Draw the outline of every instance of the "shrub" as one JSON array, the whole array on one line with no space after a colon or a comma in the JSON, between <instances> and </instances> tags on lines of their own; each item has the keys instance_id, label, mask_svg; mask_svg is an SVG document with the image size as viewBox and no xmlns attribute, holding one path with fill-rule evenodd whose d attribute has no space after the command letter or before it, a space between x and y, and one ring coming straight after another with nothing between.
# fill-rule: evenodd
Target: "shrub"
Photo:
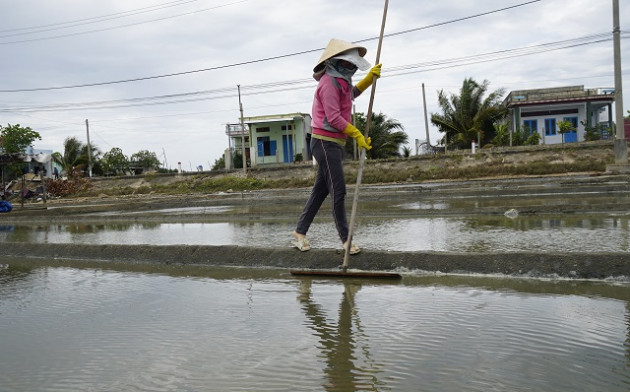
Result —
<instances>
[{"instance_id":1,"label":"shrub","mask_svg":"<svg viewBox=\"0 0 630 392\"><path fill-rule=\"evenodd\" d=\"M75 178L67 180L58 179L54 180L46 177L45 182L46 191L50 196L59 197L63 197L72 196L85 191L92 187L92 184L90 180L86 178Z\"/></svg>"}]
</instances>

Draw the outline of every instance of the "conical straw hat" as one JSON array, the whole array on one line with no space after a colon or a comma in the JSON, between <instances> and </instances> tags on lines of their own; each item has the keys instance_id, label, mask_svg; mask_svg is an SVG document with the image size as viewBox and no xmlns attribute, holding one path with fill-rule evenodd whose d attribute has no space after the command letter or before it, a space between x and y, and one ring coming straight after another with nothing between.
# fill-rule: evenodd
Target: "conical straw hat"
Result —
<instances>
[{"instance_id":1,"label":"conical straw hat","mask_svg":"<svg viewBox=\"0 0 630 392\"><path fill-rule=\"evenodd\" d=\"M329 42L316 65L313 70L314 74L320 72L323 68L323 63L327 60L341 53L355 48L358 49L360 57L364 57L367 52L366 48L362 46L338 39L333 38Z\"/></svg>"}]
</instances>

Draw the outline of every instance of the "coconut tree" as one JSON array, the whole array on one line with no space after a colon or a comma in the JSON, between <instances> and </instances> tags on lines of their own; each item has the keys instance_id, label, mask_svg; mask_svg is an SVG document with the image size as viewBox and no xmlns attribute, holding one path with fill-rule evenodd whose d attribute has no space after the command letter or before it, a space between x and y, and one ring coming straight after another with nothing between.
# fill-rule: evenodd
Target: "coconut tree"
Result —
<instances>
[{"instance_id":1,"label":"coconut tree","mask_svg":"<svg viewBox=\"0 0 630 392\"><path fill-rule=\"evenodd\" d=\"M58 152L53 153L53 158L57 163L61 165L62 169L68 177L79 176L88 165L88 145L81 142L75 137L69 137L64 140L64 153L62 154ZM91 144L90 149L92 161L98 172L102 172L99 161L100 152L97 147Z\"/></svg>"},{"instance_id":2,"label":"coconut tree","mask_svg":"<svg viewBox=\"0 0 630 392\"><path fill-rule=\"evenodd\" d=\"M459 95L453 94L449 97L443 89L438 92L438 103L443 113L431 113L431 121L444 135L442 142L447 145L463 148L468 147L474 139L482 145L491 141L495 136L494 123L504 118L507 114L507 109L501 105L501 99L504 93L504 89L499 89L489 94L484 98L489 86L489 82L485 80L480 84L471 78L467 78L463 82Z\"/></svg>"},{"instance_id":3,"label":"coconut tree","mask_svg":"<svg viewBox=\"0 0 630 392\"><path fill-rule=\"evenodd\" d=\"M388 118L385 114L381 113L376 114L372 112L372 117L368 136L372 139L372 148L366 155L373 159L381 159L400 156L401 146L408 142L408 135L404 132L404 128L400 122L394 119ZM355 121L357 128L363 131L366 125L366 116L362 113L357 113ZM351 154L354 143L346 143L347 152Z\"/></svg>"},{"instance_id":4,"label":"coconut tree","mask_svg":"<svg viewBox=\"0 0 630 392\"><path fill-rule=\"evenodd\" d=\"M85 165L85 161L81 159L82 157L83 144L75 137L69 137L64 140L64 151L63 155L58 152L53 153L53 158L57 163L61 165L62 169L69 178L78 175Z\"/></svg>"}]
</instances>

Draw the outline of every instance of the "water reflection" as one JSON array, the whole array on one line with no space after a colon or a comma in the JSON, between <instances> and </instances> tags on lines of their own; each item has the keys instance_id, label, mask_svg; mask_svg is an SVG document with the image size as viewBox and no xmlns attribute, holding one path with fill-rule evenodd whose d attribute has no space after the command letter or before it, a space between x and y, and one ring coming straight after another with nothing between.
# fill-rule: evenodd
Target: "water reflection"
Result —
<instances>
[{"instance_id":1,"label":"water reflection","mask_svg":"<svg viewBox=\"0 0 630 392\"><path fill-rule=\"evenodd\" d=\"M629 299L626 303L626 315L627 333L626 346L627 354L626 352L627 361L627 365L630 370L630 301Z\"/></svg>"},{"instance_id":2,"label":"water reflection","mask_svg":"<svg viewBox=\"0 0 630 392\"><path fill-rule=\"evenodd\" d=\"M499 384L501 390L606 391L627 391L630 384L630 286L598 283L461 277L408 276L396 284L356 281L295 279L285 271L273 270L167 265L123 265L76 261L2 259L0 271L0 391L234 391L238 390L293 391L360 391L373 390L488 391Z\"/></svg>"},{"instance_id":3,"label":"water reflection","mask_svg":"<svg viewBox=\"0 0 630 392\"><path fill-rule=\"evenodd\" d=\"M358 220L356 231L357 240L365 249L409 251L492 252L548 251L567 252L630 252L630 225L628 216L610 216L606 215L578 216L567 215L533 216L520 215L514 219L494 215L490 216L421 218L366 218ZM113 244L138 244L161 245L185 244L192 245L243 245L245 241L248 246L259 247L290 246L290 234L293 228L294 221L262 221L172 223L153 221L60 224L54 225L23 225L7 226L0 234L0 241L42 243ZM334 224L331 220L323 219L315 222L308 233L315 248L338 248L338 241L328 235Z\"/></svg>"},{"instance_id":4,"label":"water reflection","mask_svg":"<svg viewBox=\"0 0 630 392\"><path fill-rule=\"evenodd\" d=\"M476 229L481 229L504 228L522 231L568 228L585 229L592 230L612 228L619 228L626 231L628 230L628 218L608 217L570 217L551 217L547 218L531 217L520 217L513 219L506 219L502 216L493 216L487 217L482 216L463 220L467 228Z\"/></svg>"},{"instance_id":5,"label":"water reflection","mask_svg":"<svg viewBox=\"0 0 630 392\"><path fill-rule=\"evenodd\" d=\"M307 325L313 330L314 334L319 340L319 347L326 362L324 369L327 379L323 386L326 391L352 391L375 390L383 385L378 381L377 376L381 371L380 367L372 360L367 344L368 340L361 325L355 302L355 296L361 288L360 283L344 281L344 290L338 308L337 323L329 318L318 304L312 299L311 280L304 280L300 282L298 299L307 319ZM362 355L371 368L364 368L356 365ZM361 350L356 349L359 343L362 345Z\"/></svg>"}]
</instances>

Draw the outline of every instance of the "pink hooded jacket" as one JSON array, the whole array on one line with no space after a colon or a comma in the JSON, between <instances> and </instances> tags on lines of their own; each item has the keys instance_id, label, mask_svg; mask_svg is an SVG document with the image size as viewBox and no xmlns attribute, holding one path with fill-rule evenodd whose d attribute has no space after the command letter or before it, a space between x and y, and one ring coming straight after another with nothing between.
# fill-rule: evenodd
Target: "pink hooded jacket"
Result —
<instances>
[{"instance_id":1,"label":"pink hooded jacket","mask_svg":"<svg viewBox=\"0 0 630 392\"><path fill-rule=\"evenodd\" d=\"M343 143L347 137L343 132L348 124L351 123L352 100L361 93L357 88L353 87L345 80L341 78L336 78L326 73L320 79L316 90L312 108L312 122L313 134L336 139Z\"/></svg>"}]
</instances>

